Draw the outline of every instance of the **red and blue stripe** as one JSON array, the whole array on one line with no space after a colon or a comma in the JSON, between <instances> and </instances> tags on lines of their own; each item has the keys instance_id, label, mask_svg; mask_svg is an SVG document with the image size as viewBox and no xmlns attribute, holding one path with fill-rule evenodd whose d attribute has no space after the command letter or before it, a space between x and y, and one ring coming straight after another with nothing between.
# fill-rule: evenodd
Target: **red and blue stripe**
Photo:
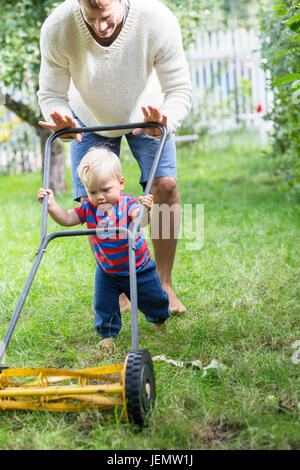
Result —
<instances>
[{"instance_id":1,"label":"red and blue stripe","mask_svg":"<svg viewBox=\"0 0 300 470\"><path fill-rule=\"evenodd\" d=\"M135 197L131 194L121 193L120 197L111 214L109 216L107 212L102 211L92 204L89 200L83 201L80 207L76 207L75 210L82 224L87 223L87 227L92 229L103 228L124 227L128 229L132 221L130 214L135 209L140 207L139 203ZM128 238L123 234L104 234L100 236L92 236L93 244L98 262L105 271L112 274L125 275L129 275L129 265ZM141 228L137 238L136 251L136 266L137 272L144 267L150 258L150 250Z\"/></svg>"}]
</instances>

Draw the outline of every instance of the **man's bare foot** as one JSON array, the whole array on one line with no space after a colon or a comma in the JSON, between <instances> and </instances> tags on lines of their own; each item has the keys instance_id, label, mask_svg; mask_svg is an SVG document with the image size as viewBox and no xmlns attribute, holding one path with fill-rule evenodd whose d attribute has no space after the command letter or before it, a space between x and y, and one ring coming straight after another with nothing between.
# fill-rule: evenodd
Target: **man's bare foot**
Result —
<instances>
[{"instance_id":1,"label":"man's bare foot","mask_svg":"<svg viewBox=\"0 0 300 470\"><path fill-rule=\"evenodd\" d=\"M163 288L167 293L169 297L169 306L171 313L184 313L186 312L186 308L176 296L171 286L169 285L162 285Z\"/></svg>"},{"instance_id":2,"label":"man's bare foot","mask_svg":"<svg viewBox=\"0 0 300 470\"><path fill-rule=\"evenodd\" d=\"M130 309L131 305L129 300L125 294L123 292L119 297L120 312L122 313Z\"/></svg>"},{"instance_id":3,"label":"man's bare foot","mask_svg":"<svg viewBox=\"0 0 300 470\"><path fill-rule=\"evenodd\" d=\"M106 338L102 339L100 343L102 347L102 348L106 349L107 352L111 352L112 348L114 343L113 344L113 340L110 336L110 338Z\"/></svg>"}]
</instances>

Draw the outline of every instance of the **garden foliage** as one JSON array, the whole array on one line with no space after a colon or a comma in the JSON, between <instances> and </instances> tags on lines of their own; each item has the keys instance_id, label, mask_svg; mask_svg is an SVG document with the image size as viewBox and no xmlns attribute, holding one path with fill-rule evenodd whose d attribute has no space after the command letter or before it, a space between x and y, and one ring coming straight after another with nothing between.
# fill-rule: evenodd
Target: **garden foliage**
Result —
<instances>
[{"instance_id":1,"label":"garden foliage","mask_svg":"<svg viewBox=\"0 0 300 470\"><path fill-rule=\"evenodd\" d=\"M0 0L0 21L3 26L0 30L0 60L1 64L0 75L0 84L2 91L2 103L19 118L32 126L39 137L42 155L44 155L45 143L50 134L49 130L38 125L38 121L42 118L40 110L37 102L38 76L40 65L39 39L41 26L51 11L60 2L53 0ZM51 154L50 187L55 191L61 191L65 188L64 175L64 157L62 144L57 140L52 147ZM12 145L12 150L15 152L19 150L18 146ZM24 131L24 140L26 137L26 131ZM7 132L4 137L10 136Z\"/></svg>"},{"instance_id":2,"label":"garden foliage","mask_svg":"<svg viewBox=\"0 0 300 470\"><path fill-rule=\"evenodd\" d=\"M35 96L38 85L38 76L40 64L39 38L41 25L53 7L58 3L51 0L24 0L8 1L0 0L0 18L1 24L5 26L0 30L0 58L1 62L0 79L0 84L6 88L5 99L6 106L13 111L21 118L39 130L37 122L40 117L40 113ZM17 92L17 90L22 90L22 97Z\"/></svg>"},{"instance_id":3,"label":"garden foliage","mask_svg":"<svg viewBox=\"0 0 300 470\"><path fill-rule=\"evenodd\" d=\"M246 28L258 26L258 21L259 3L255 0L216 0L213 2L210 0L162 0L178 18L181 26L183 41L185 49L196 40L197 34L201 31L217 31L221 29L225 30L232 27L244 27Z\"/></svg>"},{"instance_id":4,"label":"garden foliage","mask_svg":"<svg viewBox=\"0 0 300 470\"><path fill-rule=\"evenodd\" d=\"M274 0L271 2L267 1L262 10L262 33L263 48L262 52L265 59L265 68L271 72L271 83L274 93L274 105L268 117L274 124L272 152L271 154L274 159L274 168L282 189L289 189L299 197L300 193L300 136L299 131L300 121L300 0Z\"/></svg>"}]
</instances>

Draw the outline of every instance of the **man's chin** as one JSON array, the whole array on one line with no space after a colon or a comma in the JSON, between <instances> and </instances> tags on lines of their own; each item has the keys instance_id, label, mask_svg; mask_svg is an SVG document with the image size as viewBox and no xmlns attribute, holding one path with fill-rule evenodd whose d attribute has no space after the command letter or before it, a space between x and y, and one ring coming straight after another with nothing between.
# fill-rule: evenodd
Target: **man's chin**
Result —
<instances>
[{"instance_id":1,"label":"man's chin","mask_svg":"<svg viewBox=\"0 0 300 470\"><path fill-rule=\"evenodd\" d=\"M102 39L108 39L112 36L114 32L114 28L110 27L106 33L99 33L99 32L94 30L94 31L99 38Z\"/></svg>"}]
</instances>

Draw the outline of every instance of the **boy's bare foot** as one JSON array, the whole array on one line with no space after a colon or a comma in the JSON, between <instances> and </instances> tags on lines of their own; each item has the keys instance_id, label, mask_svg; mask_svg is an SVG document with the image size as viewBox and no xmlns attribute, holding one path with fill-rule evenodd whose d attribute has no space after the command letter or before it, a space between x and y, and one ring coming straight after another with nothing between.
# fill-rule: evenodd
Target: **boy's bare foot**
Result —
<instances>
[{"instance_id":1,"label":"boy's bare foot","mask_svg":"<svg viewBox=\"0 0 300 470\"><path fill-rule=\"evenodd\" d=\"M184 313L186 312L186 308L177 297L172 288L170 285L162 285L163 288L167 293L169 297L169 306L171 313Z\"/></svg>"},{"instance_id":2,"label":"boy's bare foot","mask_svg":"<svg viewBox=\"0 0 300 470\"><path fill-rule=\"evenodd\" d=\"M119 297L120 312L122 313L130 309L131 305L129 300L125 294L123 292Z\"/></svg>"},{"instance_id":3,"label":"boy's bare foot","mask_svg":"<svg viewBox=\"0 0 300 470\"><path fill-rule=\"evenodd\" d=\"M102 339L100 343L102 347L102 348L106 349L107 352L111 352L112 348L114 343L113 344L113 339L111 338L105 338L103 339Z\"/></svg>"}]
</instances>

